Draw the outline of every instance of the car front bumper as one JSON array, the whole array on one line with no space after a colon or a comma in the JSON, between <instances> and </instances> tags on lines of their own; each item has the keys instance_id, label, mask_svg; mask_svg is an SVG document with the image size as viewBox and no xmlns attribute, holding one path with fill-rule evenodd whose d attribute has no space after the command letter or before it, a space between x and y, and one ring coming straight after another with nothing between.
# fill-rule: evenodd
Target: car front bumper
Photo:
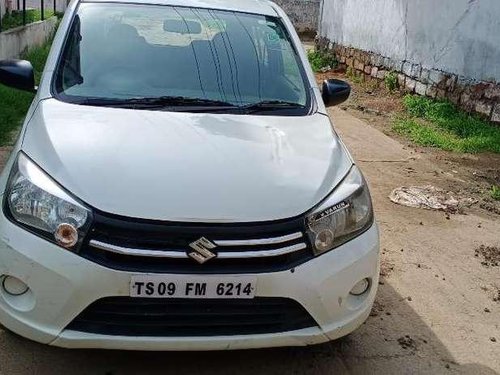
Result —
<instances>
[{"instance_id":1,"label":"car front bumper","mask_svg":"<svg viewBox=\"0 0 500 375\"><path fill-rule=\"evenodd\" d=\"M375 298L379 276L379 233L376 225L357 238L332 251L287 271L256 274L257 280L256 297L285 297L299 302L317 322L319 326L293 331L267 334L197 337L149 337L111 336L72 331L64 328L88 306L101 298L116 296L128 296L132 273L109 269L94 263L50 243L26 231L7 220L2 213L0 217L0 276L9 275L20 279L29 286L30 291L22 296L9 296L0 285L0 322L9 329L27 338L41 343L70 348L97 348L139 350L207 350L240 349L286 346L304 346L333 340L348 334L357 328L367 319ZM349 292L355 284L366 277L371 280L370 290L361 296L352 296Z\"/></svg>"}]
</instances>

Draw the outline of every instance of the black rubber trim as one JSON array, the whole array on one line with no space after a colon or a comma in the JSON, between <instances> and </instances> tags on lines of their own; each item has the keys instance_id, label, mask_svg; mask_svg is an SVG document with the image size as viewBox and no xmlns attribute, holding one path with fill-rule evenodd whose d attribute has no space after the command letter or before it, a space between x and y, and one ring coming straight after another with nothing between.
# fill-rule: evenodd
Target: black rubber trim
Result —
<instances>
[{"instance_id":1,"label":"black rubber trim","mask_svg":"<svg viewBox=\"0 0 500 375\"><path fill-rule=\"evenodd\" d=\"M68 330L113 336L154 337L195 337L218 336L249 335L271 333L279 333L319 326L301 304L294 300L285 298L265 297L257 297L253 299L160 299L121 297L108 297L95 302L88 307L65 328Z\"/></svg>"}]
</instances>

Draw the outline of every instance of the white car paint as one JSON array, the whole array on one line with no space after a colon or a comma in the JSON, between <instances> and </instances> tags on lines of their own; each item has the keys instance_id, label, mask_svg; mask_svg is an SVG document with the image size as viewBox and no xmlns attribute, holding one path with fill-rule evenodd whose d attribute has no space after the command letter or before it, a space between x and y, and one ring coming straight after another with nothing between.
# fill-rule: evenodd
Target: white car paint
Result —
<instances>
[{"instance_id":1,"label":"white car paint","mask_svg":"<svg viewBox=\"0 0 500 375\"><path fill-rule=\"evenodd\" d=\"M132 217L174 221L229 222L267 221L293 217L304 213L322 201L350 170L352 162L345 149L333 132L328 117L321 114L304 117L247 116L223 114L196 114L95 107L91 110L86 106L62 103L53 98L41 101L24 135L23 150L50 175L72 193L91 206L106 212Z\"/></svg>"},{"instance_id":2,"label":"white car paint","mask_svg":"<svg viewBox=\"0 0 500 375\"><path fill-rule=\"evenodd\" d=\"M3 199L8 177L18 151L22 151L70 193L85 203L104 212L137 218L209 223L238 223L284 219L304 214L319 205L339 184L353 166L353 161L341 141L333 130L306 55L290 21L281 9L271 2L258 0L160 0L155 3L223 9L278 16L287 27L306 70L310 88L317 105L316 114L303 117L283 117L174 113L80 106L61 102L53 98L50 89L53 74L77 1L71 3L56 35L36 97L29 111L18 141L0 179L0 193ZM87 306L100 298L112 296L128 296L131 277L136 274L103 267L30 233L7 218L0 212L0 277L13 276L30 286L29 294L19 298L7 295L0 287L0 323L18 334L39 342L63 347L144 350L209 350L306 345L332 340L350 333L367 319L376 294L379 268L379 242L377 225L341 246L290 270L255 274L257 281L256 297L286 297L298 301L318 323L318 327L270 334L206 337L156 337L110 336L70 331L64 328ZM372 281L369 290L360 297L348 293L364 277ZM153 0L139 0L147 4Z\"/></svg>"},{"instance_id":3,"label":"white car paint","mask_svg":"<svg viewBox=\"0 0 500 375\"><path fill-rule=\"evenodd\" d=\"M28 284L36 297L36 305L28 311L20 311L0 287L0 320L5 327L29 339L51 345L73 348L94 348L140 350L220 350L283 346L304 346L328 341L347 335L361 325L368 316L375 298L379 276L379 260L378 228L375 224L370 230L339 248L294 269L281 272L257 274L257 296L266 297L276 296L293 298L303 304L319 324L319 328L311 328L290 332L242 336L178 337L174 338L107 336L63 330L84 308L94 301L107 296L128 296L131 273L112 270L95 264L55 245L42 240L10 222L0 212L0 229L3 239L0 243L0 274L9 274L19 278ZM372 287L368 293L359 297L348 294L356 282L365 277L372 277Z\"/></svg>"}]
</instances>

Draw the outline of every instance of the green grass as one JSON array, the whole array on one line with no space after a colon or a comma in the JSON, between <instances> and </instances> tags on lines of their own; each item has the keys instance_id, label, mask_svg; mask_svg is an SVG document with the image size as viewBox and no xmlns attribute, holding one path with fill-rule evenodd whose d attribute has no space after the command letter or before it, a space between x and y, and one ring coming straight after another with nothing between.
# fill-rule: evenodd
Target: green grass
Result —
<instances>
[{"instance_id":1,"label":"green grass","mask_svg":"<svg viewBox=\"0 0 500 375\"><path fill-rule=\"evenodd\" d=\"M437 101L424 97L408 95L403 99L406 114L395 121L393 128L396 132L404 135L417 144L424 146L437 147L449 151L470 153L487 152L500 153L500 128L495 126L476 115L469 114L459 109L449 101Z\"/></svg>"},{"instance_id":2,"label":"green grass","mask_svg":"<svg viewBox=\"0 0 500 375\"><path fill-rule=\"evenodd\" d=\"M500 186L492 186L491 190L490 191L490 196L495 200L500 201Z\"/></svg>"},{"instance_id":3,"label":"green grass","mask_svg":"<svg viewBox=\"0 0 500 375\"><path fill-rule=\"evenodd\" d=\"M363 75L362 74L357 72L356 70L349 66L346 70L346 75L348 79L357 84L362 84L364 79Z\"/></svg>"},{"instance_id":4,"label":"green grass","mask_svg":"<svg viewBox=\"0 0 500 375\"><path fill-rule=\"evenodd\" d=\"M392 71L385 75L384 82L385 85L388 90L392 92L398 89L399 87L398 77L396 73Z\"/></svg>"},{"instance_id":5,"label":"green grass","mask_svg":"<svg viewBox=\"0 0 500 375\"><path fill-rule=\"evenodd\" d=\"M0 146L12 143L13 133L21 124L34 97L33 93L18 90L7 87L0 84ZM44 46L31 49L21 57L29 61L33 64L35 72L35 77L37 84L40 80L41 76L50 48L51 42L47 42Z\"/></svg>"},{"instance_id":6,"label":"green grass","mask_svg":"<svg viewBox=\"0 0 500 375\"><path fill-rule=\"evenodd\" d=\"M323 51L319 50L310 50L308 53L308 58L314 72L320 72L324 68L328 67L333 68L337 66L337 61L333 55Z\"/></svg>"},{"instance_id":7,"label":"green grass","mask_svg":"<svg viewBox=\"0 0 500 375\"><path fill-rule=\"evenodd\" d=\"M15 11L5 14L2 20L2 31L6 31L6 30L21 26L23 25L23 16L22 11L13 10ZM36 22L41 20L41 10L29 9L26 12L26 24ZM49 18L54 15L54 12L49 10L45 10L44 15L45 19Z\"/></svg>"}]
</instances>

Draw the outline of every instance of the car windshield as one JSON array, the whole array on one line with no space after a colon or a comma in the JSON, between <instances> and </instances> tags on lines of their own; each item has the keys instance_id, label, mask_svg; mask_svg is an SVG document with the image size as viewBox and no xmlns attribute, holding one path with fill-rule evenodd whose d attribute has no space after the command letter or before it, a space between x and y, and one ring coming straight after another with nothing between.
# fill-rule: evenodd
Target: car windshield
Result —
<instances>
[{"instance_id":1,"label":"car windshield","mask_svg":"<svg viewBox=\"0 0 500 375\"><path fill-rule=\"evenodd\" d=\"M71 26L55 76L54 86L55 96L61 100L83 104L134 106L134 108L216 108L220 109L244 108L255 111L290 111L305 114L309 103L309 94L302 64L285 28L280 20L272 17L235 12L181 7L131 4L81 3Z\"/></svg>"}]
</instances>

